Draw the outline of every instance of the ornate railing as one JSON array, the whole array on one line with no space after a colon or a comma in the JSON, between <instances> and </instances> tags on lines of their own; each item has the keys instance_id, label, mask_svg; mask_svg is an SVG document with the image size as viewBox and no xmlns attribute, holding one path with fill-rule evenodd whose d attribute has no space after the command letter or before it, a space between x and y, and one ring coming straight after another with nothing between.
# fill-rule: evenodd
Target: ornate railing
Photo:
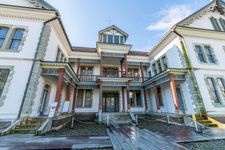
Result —
<instances>
[{"instance_id":1,"label":"ornate railing","mask_svg":"<svg viewBox=\"0 0 225 150\"><path fill-rule=\"evenodd\" d=\"M137 82L142 82L143 79L141 79L143 78L138 76L136 77L129 75L125 76L125 74L121 74L124 72L118 71L118 74L103 74L103 76L97 75L78 75L79 80L82 82L96 82L98 78L98 77L111 78L128 78L132 81ZM147 77L144 77L144 81L148 79Z\"/></svg>"},{"instance_id":2,"label":"ornate railing","mask_svg":"<svg viewBox=\"0 0 225 150\"><path fill-rule=\"evenodd\" d=\"M93 82L97 81L97 75L78 75L78 79L79 78L81 82Z\"/></svg>"}]
</instances>

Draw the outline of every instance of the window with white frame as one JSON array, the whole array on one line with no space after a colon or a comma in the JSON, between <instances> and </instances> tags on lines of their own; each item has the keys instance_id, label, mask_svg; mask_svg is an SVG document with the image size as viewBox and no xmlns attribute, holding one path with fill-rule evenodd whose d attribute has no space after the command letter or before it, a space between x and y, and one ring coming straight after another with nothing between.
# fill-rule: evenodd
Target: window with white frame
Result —
<instances>
[{"instance_id":1,"label":"window with white frame","mask_svg":"<svg viewBox=\"0 0 225 150\"><path fill-rule=\"evenodd\" d=\"M102 37L101 41L104 43L115 44L124 44L124 38L125 40L124 36L122 36L111 34L103 34Z\"/></svg>"},{"instance_id":2,"label":"window with white frame","mask_svg":"<svg viewBox=\"0 0 225 150\"><path fill-rule=\"evenodd\" d=\"M108 35L108 42L109 44L113 44L113 35Z\"/></svg>"},{"instance_id":3,"label":"window with white frame","mask_svg":"<svg viewBox=\"0 0 225 150\"><path fill-rule=\"evenodd\" d=\"M24 31L24 29L15 29L15 30L11 39L9 46L9 50L18 50L19 47L23 37Z\"/></svg>"},{"instance_id":4,"label":"window with white frame","mask_svg":"<svg viewBox=\"0 0 225 150\"><path fill-rule=\"evenodd\" d=\"M198 57L198 60L203 63L206 63L206 59L205 58L202 47L199 45L195 45L195 49Z\"/></svg>"},{"instance_id":5,"label":"window with white frame","mask_svg":"<svg viewBox=\"0 0 225 150\"><path fill-rule=\"evenodd\" d=\"M59 47L57 51L56 62L67 62L67 60L60 48Z\"/></svg>"},{"instance_id":6,"label":"window with white frame","mask_svg":"<svg viewBox=\"0 0 225 150\"><path fill-rule=\"evenodd\" d=\"M225 97L225 82L223 78L217 78L217 82L219 86L219 87L221 90L223 96Z\"/></svg>"},{"instance_id":7,"label":"window with white frame","mask_svg":"<svg viewBox=\"0 0 225 150\"><path fill-rule=\"evenodd\" d=\"M5 51L16 52L20 51L25 40L25 33L28 31L24 28L18 27L7 25L9 26L1 26L0 24L0 50Z\"/></svg>"},{"instance_id":8,"label":"window with white frame","mask_svg":"<svg viewBox=\"0 0 225 150\"><path fill-rule=\"evenodd\" d=\"M216 63L216 61L214 55L212 53L211 47L209 46L204 46L204 49L209 62L210 63Z\"/></svg>"},{"instance_id":9,"label":"window with white frame","mask_svg":"<svg viewBox=\"0 0 225 150\"><path fill-rule=\"evenodd\" d=\"M79 108L88 108L92 107L92 101L93 97L92 90L90 89L79 89L78 92L78 94L76 102L76 107Z\"/></svg>"},{"instance_id":10,"label":"window with white frame","mask_svg":"<svg viewBox=\"0 0 225 150\"><path fill-rule=\"evenodd\" d=\"M1 97L3 90L7 80L10 70L11 69L4 69L0 68L0 97Z\"/></svg>"},{"instance_id":11,"label":"window with white frame","mask_svg":"<svg viewBox=\"0 0 225 150\"><path fill-rule=\"evenodd\" d=\"M142 106L141 91L139 90L131 90L133 91L129 91L129 99L131 103L131 107L141 107Z\"/></svg>"},{"instance_id":12,"label":"window with white frame","mask_svg":"<svg viewBox=\"0 0 225 150\"><path fill-rule=\"evenodd\" d=\"M220 31L222 31L218 21L215 17L211 17L210 20L215 30Z\"/></svg>"},{"instance_id":13,"label":"window with white frame","mask_svg":"<svg viewBox=\"0 0 225 150\"><path fill-rule=\"evenodd\" d=\"M195 50L197 54L197 59L198 57L199 62L204 63L208 63L215 64L217 63L215 55L214 56L213 51L211 47L207 45L195 45Z\"/></svg>"},{"instance_id":14,"label":"window with white frame","mask_svg":"<svg viewBox=\"0 0 225 150\"><path fill-rule=\"evenodd\" d=\"M114 37L114 42L115 44L119 44L119 37L120 36L116 35Z\"/></svg>"},{"instance_id":15,"label":"window with white frame","mask_svg":"<svg viewBox=\"0 0 225 150\"><path fill-rule=\"evenodd\" d=\"M0 27L0 47L1 49L5 41L7 34L9 30L9 28L7 27Z\"/></svg>"},{"instance_id":16,"label":"window with white frame","mask_svg":"<svg viewBox=\"0 0 225 150\"><path fill-rule=\"evenodd\" d=\"M154 75L158 74L157 73L157 70L156 65L154 62L152 65L152 70Z\"/></svg>"},{"instance_id":17,"label":"window with white frame","mask_svg":"<svg viewBox=\"0 0 225 150\"><path fill-rule=\"evenodd\" d=\"M222 18L220 18L219 21L222 27L223 31L225 31L225 20Z\"/></svg>"},{"instance_id":18,"label":"window with white frame","mask_svg":"<svg viewBox=\"0 0 225 150\"><path fill-rule=\"evenodd\" d=\"M214 78L210 77L207 77L207 81L208 85L209 93L212 99L215 104L221 104L219 93L218 89L217 91L217 86L215 81Z\"/></svg>"},{"instance_id":19,"label":"window with white frame","mask_svg":"<svg viewBox=\"0 0 225 150\"><path fill-rule=\"evenodd\" d=\"M168 69L168 64L167 63L166 56L163 56L162 58L163 68L164 70Z\"/></svg>"},{"instance_id":20,"label":"window with white frame","mask_svg":"<svg viewBox=\"0 0 225 150\"><path fill-rule=\"evenodd\" d=\"M157 62L157 64L159 72L160 74L162 72L162 68L160 58Z\"/></svg>"}]
</instances>

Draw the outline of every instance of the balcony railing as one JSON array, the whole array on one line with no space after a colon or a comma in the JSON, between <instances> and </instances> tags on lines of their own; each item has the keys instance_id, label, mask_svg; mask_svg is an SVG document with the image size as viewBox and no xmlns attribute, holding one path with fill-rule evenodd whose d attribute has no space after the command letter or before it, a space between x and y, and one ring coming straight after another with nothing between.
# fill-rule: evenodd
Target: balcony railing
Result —
<instances>
[{"instance_id":1,"label":"balcony railing","mask_svg":"<svg viewBox=\"0 0 225 150\"><path fill-rule=\"evenodd\" d=\"M96 82L98 78L98 77L113 78L127 78L131 79L131 81L142 82L142 77L138 77L128 76L130 75L126 76L123 76L121 77L121 75L117 76L118 75L102 75L104 76L96 75L78 75L78 79L79 78L81 82ZM144 81L148 79L147 77L144 77Z\"/></svg>"},{"instance_id":2,"label":"balcony railing","mask_svg":"<svg viewBox=\"0 0 225 150\"><path fill-rule=\"evenodd\" d=\"M99 76L96 75L78 75L78 79L79 78L81 82L93 82L97 81L97 77Z\"/></svg>"}]
</instances>

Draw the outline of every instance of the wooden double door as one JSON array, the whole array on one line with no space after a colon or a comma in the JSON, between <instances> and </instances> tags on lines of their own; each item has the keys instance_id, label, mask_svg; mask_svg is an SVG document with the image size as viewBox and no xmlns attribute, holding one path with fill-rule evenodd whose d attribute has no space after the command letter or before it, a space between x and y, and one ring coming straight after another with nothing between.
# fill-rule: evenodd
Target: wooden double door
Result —
<instances>
[{"instance_id":1,"label":"wooden double door","mask_svg":"<svg viewBox=\"0 0 225 150\"><path fill-rule=\"evenodd\" d=\"M103 104L102 102L103 106L103 112L119 112L119 93L103 93Z\"/></svg>"}]
</instances>

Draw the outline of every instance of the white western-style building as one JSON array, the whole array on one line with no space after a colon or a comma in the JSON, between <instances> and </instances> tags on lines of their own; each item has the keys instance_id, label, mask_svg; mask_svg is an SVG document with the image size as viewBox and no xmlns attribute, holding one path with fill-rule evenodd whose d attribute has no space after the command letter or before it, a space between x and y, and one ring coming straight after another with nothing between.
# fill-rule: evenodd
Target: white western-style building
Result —
<instances>
[{"instance_id":1,"label":"white western-style building","mask_svg":"<svg viewBox=\"0 0 225 150\"><path fill-rule=\"evenodd\" d=\"M94 48L72 46L68 38L64 28L58 11L43 0L0 0L0 120L16 120L25 116L33 117L48 116L50 107L53 103L57 103L56 110L58 115L64 112L69 112L81 114L87 114L91 113L100 116L104 113L153 113L188 115L196 114L213 115L225 115L225 64L224 60L225 56L225 20L224 11L225 3L221 0L214 0L204 7L175 25L160 41L154 48L147 52L131 51L132 45L126 43L128 34L116 26L113 25L98 32L98 39Z\"/></svg>"}]
</instances>

